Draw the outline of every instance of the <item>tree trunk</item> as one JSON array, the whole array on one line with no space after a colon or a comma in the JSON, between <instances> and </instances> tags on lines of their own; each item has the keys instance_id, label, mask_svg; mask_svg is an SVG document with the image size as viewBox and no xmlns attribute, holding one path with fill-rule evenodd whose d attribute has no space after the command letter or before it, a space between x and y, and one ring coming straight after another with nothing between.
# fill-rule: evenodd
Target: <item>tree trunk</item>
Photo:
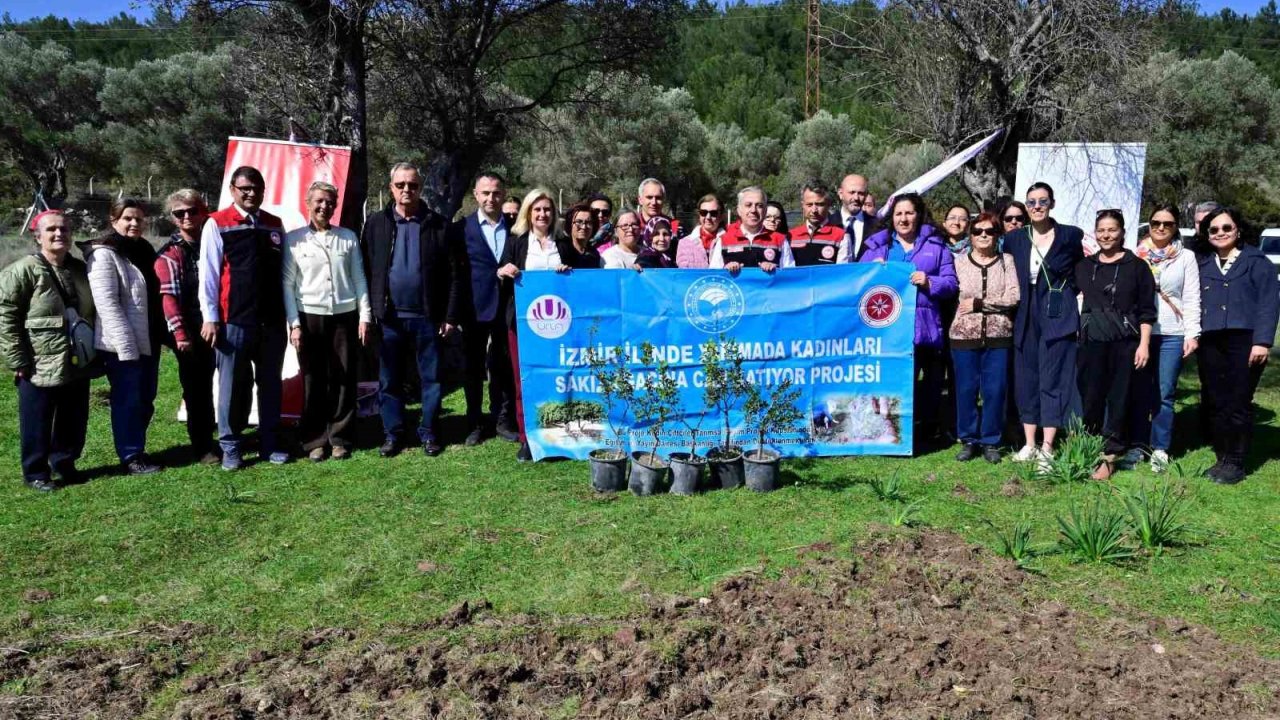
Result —
<instances>
[{"instance_id":1,"label":"tree trunk","mask_svg":"<svg viewBox=\"0 0 1280 720\"><path fill-rule=\"evenodd\" d=\"M363 225L365 204L369 180L369 166L367 132L366 64L363 28L353 28L342 38L340 47L343 76L343 84L339 97L340 103L346 126L346 139L351 148L351 155L345 191L341 224L346 227L358 230Z\"/></svg>"},{"instance_id":2,"label":"tree trunk","mask_svg":"<svg viewBox=\"0 0 1280 720\"><path fill-rule=\"evenodd\" d=\"M62 208L67 197L66 160L65 154L60 150L55 150L43 167L28 173L32 181L33 189L43 197L45 203L51 208Z\"/></svg>"}]
</instances>

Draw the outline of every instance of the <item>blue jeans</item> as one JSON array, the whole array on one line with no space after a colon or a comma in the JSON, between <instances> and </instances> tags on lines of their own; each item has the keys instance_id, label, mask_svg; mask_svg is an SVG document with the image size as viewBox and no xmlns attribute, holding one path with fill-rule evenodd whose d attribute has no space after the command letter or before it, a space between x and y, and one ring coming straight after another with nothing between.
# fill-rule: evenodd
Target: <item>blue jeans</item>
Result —
<instances>
[{"instance_id":1,"label":"blue jeans","mask_svg":"<svg viewBox=\"0 0 1280 720\"><path fill-rule=\"evenodd\" d=\"M159 349L158 345L152 355L145 355L136 360L120 360L116 353L101 351L110 387L110 412L115 449L121 462L126 463L142 455L145 450L147 430L154 413L154 402L157 392Z\"/></svg>"},{"instance_id":2,"label":"blue jeans","mask_svg":"<svg viewBox=\"0 0 1280 720\"><path fill-rule=\"evenodd\" d=\"M389 312L381 323L380 411L385 436L389 439L399 439L404 429L404 412L407 400L404 390L406 356L412 351L420 379L422 413L418 433L419 442L425 443L435 439L433 425L441 400L441 389L437 375L439 356L436 325L427 317L398 317Z\"/></svg>"},{"instance_id":3,"label":"blue jeans","mask_svg":"<svg viewBox=\"0 0 1280 720\"><path fill-rule=\"evenodd\" d=\"M284 325L258 326L226 324L221 327L215 348L219 381L217 403L218 438L223 451L237 458L241 452L242 434L248 424L252 387L257 384L259 453L264 458L277 451L282 392L281 374L287 339Z\"/></svg>"},{"instance_id":4,"label":"blue jeans","mask_svg":"<svg viewBox=\"0 0 1280 720\"><path fill-rule=\"evenodd\" d=\"M1145 442L1149 437L1151 449L1169 451L1172 439L1174 415L1174 399L1179 375L1182 365L1182 350L1184 335L1152 335L1149 346L1151 350L1149 360L1134 396L1137 407L1131 437L1134 442Z\"/></svg>"},{"instance_id":5,"label":"blue jeans","mask_svg":"<svg viewBox=\"0 0 1280 720\"><path fill-rule=\"evenodd\" d=\"M1009 365L1011 348L984 348L980 349L952 349L956 394L955 398L956 408L957 436L962 444L981 444L985 446L995 446L1000 444L1004 424Z\"/></svg>"}]
</instances>

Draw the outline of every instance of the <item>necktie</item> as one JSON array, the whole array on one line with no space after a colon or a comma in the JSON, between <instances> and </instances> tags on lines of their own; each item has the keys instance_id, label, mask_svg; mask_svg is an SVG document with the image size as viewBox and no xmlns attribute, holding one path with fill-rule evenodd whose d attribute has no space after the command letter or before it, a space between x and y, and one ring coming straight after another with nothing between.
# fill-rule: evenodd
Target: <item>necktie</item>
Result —
<instances>
[{"instance_id":1,"label":"necktie","mask_svg":"<svg viewBox=\"0 0 1280 720\"><path fill-rule=\"evenodd\" d=\"M246 224L251 228L258 228L258 222L256 216L252 214L246 214Z\"/></svg>"}]
</instances>

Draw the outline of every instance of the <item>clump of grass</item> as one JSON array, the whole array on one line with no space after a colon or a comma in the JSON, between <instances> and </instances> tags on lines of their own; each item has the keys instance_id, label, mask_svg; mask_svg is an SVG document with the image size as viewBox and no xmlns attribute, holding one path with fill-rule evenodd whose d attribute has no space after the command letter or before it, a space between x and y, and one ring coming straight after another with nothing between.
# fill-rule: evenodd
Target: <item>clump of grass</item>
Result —
<instances>
[{"instance_id":1,"label":"clump of grass","mask_svg":"<svg viewBox=\"0 0 1280 720\"><path fill-rule=\"evenodd\" d=\"M1056 516L1061 534L1060 542L1064 549L1081 560L1096 563L1115 563L1130 558L1134 553L1126 544L1127 523L1125 515L1103 497L1097 495L1090 504L1072 503L1067 519L1060 515Z\"/></svg>"},{"instance_id":2,"label":"clump of grass","mask_svg":"<svg viewBox=\"0 0 1280 720\"><path fill-rule=\"evenodd\" d=\"M1014 561L1019 567L1023 566L1037 554L1032 544L1032 528L1029 522L1020 521L1007 531L1000 530L992 523L988 521L994 532L997 544L996 553L1001 556Z\"/></svg>"},{"instance_id":3,"label":"clump of grass","mask_svg":"<svg viewBox=\"0 0 1280 720\"><path fill-rule=\"evenodd\" d=\"M874 494L881 500L888 502L906 502L906 496L897 473L887 476L876 476L867 481Z\"/></svg>"},{"instance_id":4,"label":"clump of grass","mask_svg":"<svg viewBox=\"0 0 1280 720\"><path fill-rule=\"evenodd\" d=\"M234 504L238 503L251 504L256 504L258 493L254 490L240 490L232 483L228 482L224 484L224 496L227 502Z\"/></svg>"},{"instance_id":5,"label":"clump of grass","mask_svg":"<svg viewBox=\"0 0 1280 720\"><path fill-rule=\"evenodd\" d=\"M1099 436L1088 432L1078 419L1073 419L1069 424L1066 437L1061 441L1049 464L1048 472L1042 476L1052 484L1070 484L1090 482L1092 474L1099 461L1103 448L1103 439Z\"/></svg>"},{"instance_id":6,"label":"clump of grass","mask_svg":"<svg viewBox=\"0 0 1280 720\"><path fill-rule=\"evenodd\" d=\"M1166 471L1169 477L1182 480L1192 479L1202 477L1208 468L1207 464L1201 463L1192 463L1189 458L1182 458L1175 461L1170 461L1166 467Z\"/></svg>"},{"instance_id":7,"label":"clump of grass","mask_svg":"<svg viewBox=\"0 0 1280 720\"><path fill-rule=\"evenodd\" d=\"M1141 486L1121 496L1134 537L1141 547L1158 554L1166 547L1184 543L1189 527L1185 519L1188 502L1185 486L1172 482L1165 482L1154 486Z\"/></svg>"},{"instance_id":8,"label":"clump of grass","mask_svg":"<svg viewBox=\"0 0 1280 720\"><path fill-rule=\"evenodd\" d=\"M891 509L889 517L889 524L894 527L913 527L920 524L919 510L923 502L921 498L908 503L896 503Z\"/></svg>"}]
</instances>

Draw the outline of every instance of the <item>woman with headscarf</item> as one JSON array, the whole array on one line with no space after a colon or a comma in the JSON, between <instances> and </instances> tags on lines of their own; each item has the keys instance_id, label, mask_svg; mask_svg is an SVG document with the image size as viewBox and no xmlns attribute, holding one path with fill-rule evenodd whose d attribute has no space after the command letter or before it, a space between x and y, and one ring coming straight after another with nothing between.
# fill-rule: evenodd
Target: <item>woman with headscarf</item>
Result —
<instances>
[{"instance_id":1,"label":"woman with headscarf","mask_svg":"<svg viewBox=\"0 0 1280 720\"><path fill-rule=\"evenodd\" d=\"M644 246L638 255L635 263L636 269L650 269L673 268L677 267L671 222L667 218L659 216L650 219L642 234L646 241Z\"/></svg>"}]
</instances>

